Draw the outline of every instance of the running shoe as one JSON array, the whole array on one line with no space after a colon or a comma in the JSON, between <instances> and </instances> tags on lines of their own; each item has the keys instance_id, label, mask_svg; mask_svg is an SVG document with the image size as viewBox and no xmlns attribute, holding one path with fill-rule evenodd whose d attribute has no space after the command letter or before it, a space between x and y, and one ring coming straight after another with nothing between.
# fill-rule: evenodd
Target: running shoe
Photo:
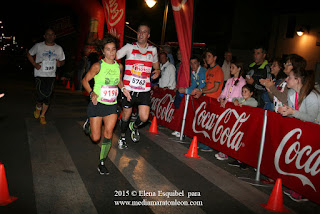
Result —
<instances>
[{"instance_id":1,"label":"running shoe","mask_svg":"<svg viewBox=\"0 0 320 214\"><path fill-rule=\"evenodd\" d=\"M45 116L42 116L41 114L40 118L40 122L43 126L44 125L47 123L45 119Z\"/></svg>"},{"instance_id":2,"label":"running shoe","mask_svg":"<svg viewBox=\"0 0 320 214\"><path fill-rule=\"evenodd\" d=\"M174 136L180 137L180 132L176 131L175 131L170 134Z\"/></svg>"},{"instance_id":3,"label":"running shoe","mask_svg":"<svg viewBox=\"0 0 320 214\"><path fill-rule=\"evenodd\" d=\"M83 129L86 135L89 135L90 133L90 121L88 117L83 126Z\"/></svg>"},{"instance_id":4,"label":"running shoe","mask_svg":"<svg viewBox=\"0 0 320 214\"><path fill-rule=\"evenodd\" d=\"M200 148L200 151L205 152L213 152L213 148L212 150L209 146L209 148Z\"/></svg>"},{"instance_id":5,"label":"running shoe","mask_svg":"<svg viewBox=\"0 0 320 214\"><path fill-rule=\"evenodd\" d=\"M103 161L99 163L98 168L97 168L101 176L102 175L108 175L109 173L109 172L105 166L105 164Z\"/></svg>"},{"instance_id":6,"label":"running shoe","mask_svg":"<svg viewBox=\"0 0 320 214\"><path fill-rule=\"evenodd\" d=\"M265 184L275 184L275 180L271 179L272 178L269 178L265 179L261 179L261 182Z\"/></svg>"},{"instance_id":7,"label":"running shoe","mask_svg":"<svg viewBox=\"0 0 320 214\"><path fill-rule=\"evenodd\" d=\"M215 155L216 159L223 161L223 160L227 160L228 158L228 156L221 152L220 152Z\"/></svg>"},{"instance_id":8,"label":"running shoe","mask_svg":"<svg viewBox=\"0 0 320 214\"><path fill-rule=\"evenodd\" d=\"M240 169L243 170L247 170L248 169L248 165L244 163L241 163L240 165Z\"/></svg>"},{"instance_id":9,"label":"running shoe","mask_svg":"<svg viewBox=\"0 0 320 214\"><path fill-rule=\"evenodd\" d=\"M124 149L128 148L126 141L126 139L121 137L120 139L119 137L118 144L118 148L120 149Z\"/></svg>"},{"instance_id":10,"label":"running shoe","mask_svg":"<svg viewBox=\"0 0 320 214\"><path fill-rule=\"evenodd\" d=\"M292 190L287 190L289 191L284 191L283 193L288 196L291 197L289 198L296 202L304 202L308 201L308 199L303 197L303 196Z\"/></svg>"},{"instance_id":11,"label":"running shoe","mask_svg":"<svg viewBox=\"0 0 320 214\"><path fill-rule=\"evenodd\" d=\"M40 113L42 109L41 107L37 107L36 105L36 110L34 111L34 115L35 119L38 119L40 117Z\"/></svg>"},{"instance_id":12,"label":"running shoe","mask_svg":"<svg viewBox=\"0 0 320 214\"><path fill-rule=\"evenodd\" d=\"M138 129L135 129L134 126L134 122L131 122L129 125L129 126L131 133L131 138L134 143L140 142L139 141L140 139L140 135Z\"/></svg>"},{"instance_id":13,"label":"running shoe","mask_svg":"<svg viewBox=\"0 0 320 214\"><path fill-rule=\"evenodd\" d=\"M233 160L235 161L228 163L228 165L236 167L240 167L241 163L241 162L237 160Z\"/></svg>"},{"instance_id":14,"label":"running shoe","mask_svg":"<svg viewBox=\"0 0 320 214\"><path fill-rule=\"evenodd\" d=\"M138 114L136 113L132 113L131 117L131 121L133 121L137 120L138 116Z\"/></svg>"},{"instance_id":15,"label":"running shoe","mask_svg":"<svg viewBox=\"0 0 320 214\"><path fill-rule=\"evenodd\" d=\"M211 152L214 150L212 148L204 144L200 143L198 143L198 149L199 147L200 151L207 152Z\"/></svg>"}]
</instances>

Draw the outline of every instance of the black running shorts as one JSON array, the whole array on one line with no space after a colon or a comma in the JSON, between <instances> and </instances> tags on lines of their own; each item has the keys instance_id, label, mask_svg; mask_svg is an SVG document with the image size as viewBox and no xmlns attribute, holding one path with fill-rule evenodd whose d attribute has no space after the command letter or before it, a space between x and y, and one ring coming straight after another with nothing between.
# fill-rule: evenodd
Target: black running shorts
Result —
<instances>
[{"instance_id":1,"label":"black running shorts","mask_svg":"<svg viewBox=\"0 0 320 214\"><path fill-rule=\"evenodd\" d=\"M88 105L87 112L88 117L104 117L113 114L117 114L117 104L111 105L101 104L103 103L98 102L97 105L93 105L92 101L90 101Z\"/></svg>"},{"instance_id":2,"label":"black running shorts","mask_svg":"<svg viewBox=\"0 0 320 214\"><path fill-rule=\"evenodd\" d=\"M44 103L45 105L49 105L50 97L52 93L54 87L55 77L36 77L35 79L36 83L37 101L39 103Z\"/></svg>"},{"instance_id":3,"label":"black running shorts","mask_svg":"<svg viewBox=\"0 0 320 214\"><path fill-rule=\"evenodd\" d=\"M122 107L125 108L131 108L136 105L137 106L141 105L145 105L150 106L151 104L151 98L150 91L146 92L130 92L131 97L131 101L130 102L128 101L126 96L122 93Z\"/></svg>"}]
</instances>

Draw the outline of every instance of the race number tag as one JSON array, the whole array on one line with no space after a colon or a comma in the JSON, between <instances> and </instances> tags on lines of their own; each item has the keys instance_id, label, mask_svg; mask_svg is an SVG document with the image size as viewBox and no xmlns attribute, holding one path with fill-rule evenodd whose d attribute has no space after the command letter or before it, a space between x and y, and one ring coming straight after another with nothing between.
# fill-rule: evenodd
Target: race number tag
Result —
<instances>
[{"instance_id":1,"label":"race number tag","mask_svg":"<svg viewBox=\"0 0 320 214\"><path fill-rule=\"evenodd\" d=\"M103 102L112 103L116 101L118 94L118 86L114 85L102 85L101 87L100 94L102 103Z\"/></svg>"},{"instance_id":2,"label":"race number tag","mask_svg":"<svg viewBox=\"0 0 320 214\"><path fill-rule=\"evenodd\" d=\"M145 90L147 81L146 80L147 77L143 77L135 75L132 75L132 77L129 85L130 85L131 88L139 90Z\"/></svg>"},{"instance_id":3,"label":"race number tag","mask_svg":"<svg viewBox=\"0 0 320 214\"><path fill-rule=\"evenodd\" d=\"M56 60L52 61L43 61L42 64L42 68L43 72L55 72L56 70Z\"/></svg>"}]
</instances>

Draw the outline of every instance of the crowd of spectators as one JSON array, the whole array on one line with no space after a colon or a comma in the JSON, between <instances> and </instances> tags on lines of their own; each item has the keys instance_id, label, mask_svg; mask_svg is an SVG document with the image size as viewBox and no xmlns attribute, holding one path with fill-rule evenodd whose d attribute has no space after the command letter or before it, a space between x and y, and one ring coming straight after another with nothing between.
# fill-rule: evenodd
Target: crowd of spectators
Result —
<instances>
[{"instance_id":1,"label":"crowd of spectators","mask_svg":"<svg viewBox=\"0 0 320 214\"><path fill-rule=\"evenodd\" d=\"M225 51L224 58L219 66L217 53L211 49L206 49L201 56L191 56L190 63L192 81L190 85L185 83L182 72L180 51L178 48L176 64L174 64L171 48L167 47L160 50L161 74L159 81L159 87L173 89L180 98L176 98L177 103L186 93L197 99L202 96L206 96L219 102L223 109L227 103L232 102L237 106L248 105L276 112L284 116L290 116L301 120L319 124L320 110L320 93L315 87L315 74L313 70L306 70L307 62L303 57L296 54L291 54L282 59L278 58L267 60L267 50L262 46L256 46L253 50L253 62L247 66L242 62L233 59L232 51ZM252 91L252 96L245 98L245 93ZM179 109L179 105L175 103L175 107Z\"/></svg>"},{"instance_id":2,"label":"crowd of spectators","mask_svg":"<svg viewBox=\"0 0 320 214\"><path fill-rule=\"evenodd\" d=\"M181 77L180 51L178 50L177 55L178 61L174 71L170 71L170 78L167 77L167 64L170 63L165 51L160 53L160 60L162 68L161 76L159 82L166 81L159 87L172 89L176 91L175 108L179 108L180 102L185 93L196 99L202 96L206 96L212 99L216 99L220 103L220 107L224 109L228 102L240 107L244 105L261 108L279 113L283 116L287 116L314 123L319 124L320 118L320 93L315 86L315 72L312 70L306 70L307 62L303 57L296 54L291 54L282 59L278 58L267 60L267 52L265 48L261 46L256 46L253 51L253 62L247 66L244 66L244 62L234 60L231 51L226 51L221 66L218 63L218 57L215 51L209 49L205 50L201 58L196 56L191 56L190 62L192 82L188 88ZM288 195L295 201L304 201L301 195L289 189ZM248 168L246 164L234 159L229 165L239 167L244 170ZM201 151L205 151L212 152L212 148L198 142L198 146ZM227 160L228 156L220 151L214 156L219 160ZM180 137L181 133L176 130L171 134ZM173 86L172 79L175 71L175 88ZM174 63L170 65L173 70ZM273 182L271 178L266 181Z\"/></svg>"}]
</instances>

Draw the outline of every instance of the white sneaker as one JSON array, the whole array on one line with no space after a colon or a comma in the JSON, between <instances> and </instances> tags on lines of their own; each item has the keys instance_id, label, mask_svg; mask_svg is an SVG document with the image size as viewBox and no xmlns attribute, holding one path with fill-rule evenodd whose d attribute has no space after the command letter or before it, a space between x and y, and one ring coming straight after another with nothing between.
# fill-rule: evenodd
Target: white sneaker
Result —
<instances>
[{"instance_id":1,"label":"white sneaker","mask_svg":"<svg viewBox=\"0 0 320 214\"><path fill-rule=\"evenodd\" d=\"M228 160L228 156L221 152L220 152L216 154L215 155L216 159L223 161L224 160Z\"/></svg>"},{"instance_id":2,"label":"white sneaker","mask_svg":"<svg viewBox=\"0 0 320 214\"><path fill-rule=\"evenodd\" d=\"M173 136L180 137L180 132L176 131L175 131L171 133Z\"/></svg>"}]
</instances>

